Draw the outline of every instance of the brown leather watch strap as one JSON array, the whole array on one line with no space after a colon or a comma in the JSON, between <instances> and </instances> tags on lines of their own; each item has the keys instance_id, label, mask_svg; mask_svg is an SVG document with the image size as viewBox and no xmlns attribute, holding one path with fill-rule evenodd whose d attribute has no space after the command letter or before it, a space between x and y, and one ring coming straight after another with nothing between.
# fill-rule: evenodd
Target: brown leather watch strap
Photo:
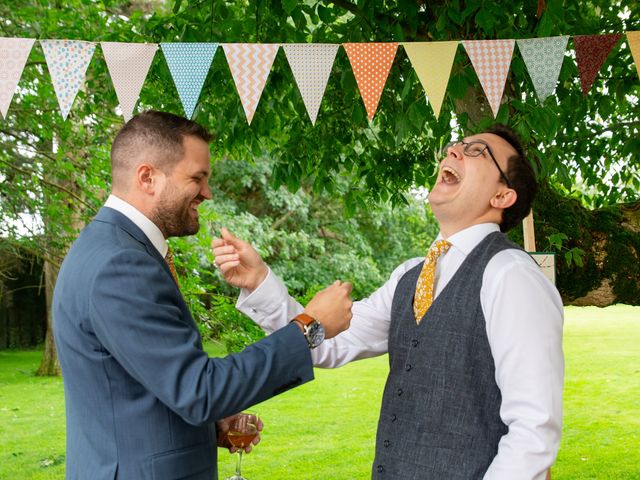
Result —
<instances>
[{"instance_id":1,"label":"brown leather watch strap","mask_svg":"<svg viewBox=\"0 0 640 480\"><path fill-rule=\"evenodd\" d=\"M316 320L314 318L304 313L303 313L296 315L292 321L296 321L300 323L305 326L307 326Z\"/></svg>"}]
</instances>

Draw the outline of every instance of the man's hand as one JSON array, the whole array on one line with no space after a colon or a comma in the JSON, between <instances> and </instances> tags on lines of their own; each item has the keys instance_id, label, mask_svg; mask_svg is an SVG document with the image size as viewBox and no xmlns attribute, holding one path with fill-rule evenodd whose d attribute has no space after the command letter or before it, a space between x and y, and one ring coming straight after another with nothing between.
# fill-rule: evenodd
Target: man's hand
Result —
<instances>
[{"instance_id":1,"label":"man's hand","mask_svg":"<svg viewBox=\"0 0 640 480\"><path fill-rule=\"evenodd\" d=\"M348 328L352 317L351 309L352 303L350 296L352 289L352 285L347 282L336 281L330 286L319 292L310 300L305 309L304 312L321 323L324 328L326 339L332 338Z\"/></svg>"},{"instance_id":2,"label":"man's hand","mask_svg":"<svg viewBox=\"0 0 640 480\"><path fill-rule=\"evenodd\" d=\"M252 291L259 286L266 277L268 273L268 268L254 248L249 243L237 238L229 232L226 228L221 228L221 238L214 238L212 241L212 248L215 258L214 262L228 283L237 287L244 288Z\"/></svg>"},{"instance_id":3,"label":"man's hand","mask_svg":"<svg viewBox=\"0 0 640 480\"><path fill-rule=\"evenodd\" d=\"M225 418L216 422L217 429L218 433L217 446L221 448L229 448L230 453L234 453L238 450L236 447L232 446L227 437L231 421L236 415ZM244 452L249 453L252 449L252 445L257 445L260 441L260 432L252 442L252 444L245 447ZM263 423L261 419L259 419L257 424L258 432L262 431L263 427Z\"/></svg>"}]
</instances>

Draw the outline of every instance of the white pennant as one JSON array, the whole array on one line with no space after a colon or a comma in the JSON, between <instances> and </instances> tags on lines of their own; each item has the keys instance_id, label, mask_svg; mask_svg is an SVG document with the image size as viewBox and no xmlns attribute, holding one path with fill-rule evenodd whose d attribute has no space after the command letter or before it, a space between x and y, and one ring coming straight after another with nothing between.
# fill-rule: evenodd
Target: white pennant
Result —
<instances>
[{"instance_id":1,"label":"white pennant","mask_svg":"<svg viewBox=\"0 0 640 480\"><path fill-rule=\"evenodd\" d=\"M338 44L285 44L283 47L312 124L315 124L322 100L339 46Z\"/></svg>"},{"instance_id":2,"label":"white pennant","mask_svg":"<svg viewBox=\"0 0 640 480\"><path fill-rule=\"evenodd\" d=\"M63 119L67 117L77 93L84 82L86 71L93 55L96 45L90 42L70 40L40 40L45 56L61 111Z\"/></svg>"},{"instance_id":3,"label":"white pennant","mask_svg":"<svg viewBox=\"0 0 640 480\"><path fill-rule=\"evenodd\" d=\"M130 121L141 90L158 47L158 44L125 43L115 42L100 42L103 52L122 111L125 121Z\"/></svg>"},{"instance_id":4,"label":"white pennant","mask_svg":"<svg viewBox=\"0 0 640 480\"><path fill-rule=\"evenodd\" d=\"M3 118L6 118L7 112L20 79L25 65L35 40L23 38L0 38L0 112Z\"/></svg>"}]
</instances>

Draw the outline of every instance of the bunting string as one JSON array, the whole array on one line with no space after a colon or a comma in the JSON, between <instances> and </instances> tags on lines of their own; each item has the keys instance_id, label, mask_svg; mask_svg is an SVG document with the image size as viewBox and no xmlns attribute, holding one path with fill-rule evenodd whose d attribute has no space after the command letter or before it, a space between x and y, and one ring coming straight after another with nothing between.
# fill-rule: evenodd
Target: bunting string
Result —
<instances>
[{"instance_id":1,"label":"bunting string","mask_svg":"<svg viewBox=\"0 0 640 480\"><path fill-rule=\"evenodd\" d=\"M373 120L399 45L404 48L436 117L440 114L457 49L461 42L470 59L495 118L502 102L505 87L516 43L540 103L554 94L570 36L547 38L455 41L441 42L383 42L330 44L139 43L99 42L125 121L131 118L157 50L163 53L186 116L192 118L218 46L222 47L248 123L251 124L279 47L283 48L311 123L315 125L326 88L339 47L344 47L370 122ZM40 41L63 119L67 118L79 90L83 86L86 73L98 43L74 40L44 40ZM572 37L583 96L587 96L599 72L615 45L625 36L636 68L640 72L640 31L630 31L623 34L582 35ZM6 118L35 39L0 37L0 113Z\"/></svg>"}]
</instances>

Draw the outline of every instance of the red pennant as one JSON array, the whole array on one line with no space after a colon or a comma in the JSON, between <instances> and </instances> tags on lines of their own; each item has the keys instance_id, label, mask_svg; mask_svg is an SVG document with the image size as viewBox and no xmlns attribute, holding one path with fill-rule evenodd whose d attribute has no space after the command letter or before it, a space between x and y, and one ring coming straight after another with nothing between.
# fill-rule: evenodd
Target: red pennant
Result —
<instances>
[{"instance_id":1,"label":"red pennant","mask_svg":"<svg viewBox=\"0 0 640 480\"><path fill-rule=\"evenodd\" d=\"M599 71L614 45L617 43L622 34L604 34L602 35L582 35L573 37L576 54L576 59L579 71L583 95L586 96L592 85Z\"/></svg>"}]
</instances>

